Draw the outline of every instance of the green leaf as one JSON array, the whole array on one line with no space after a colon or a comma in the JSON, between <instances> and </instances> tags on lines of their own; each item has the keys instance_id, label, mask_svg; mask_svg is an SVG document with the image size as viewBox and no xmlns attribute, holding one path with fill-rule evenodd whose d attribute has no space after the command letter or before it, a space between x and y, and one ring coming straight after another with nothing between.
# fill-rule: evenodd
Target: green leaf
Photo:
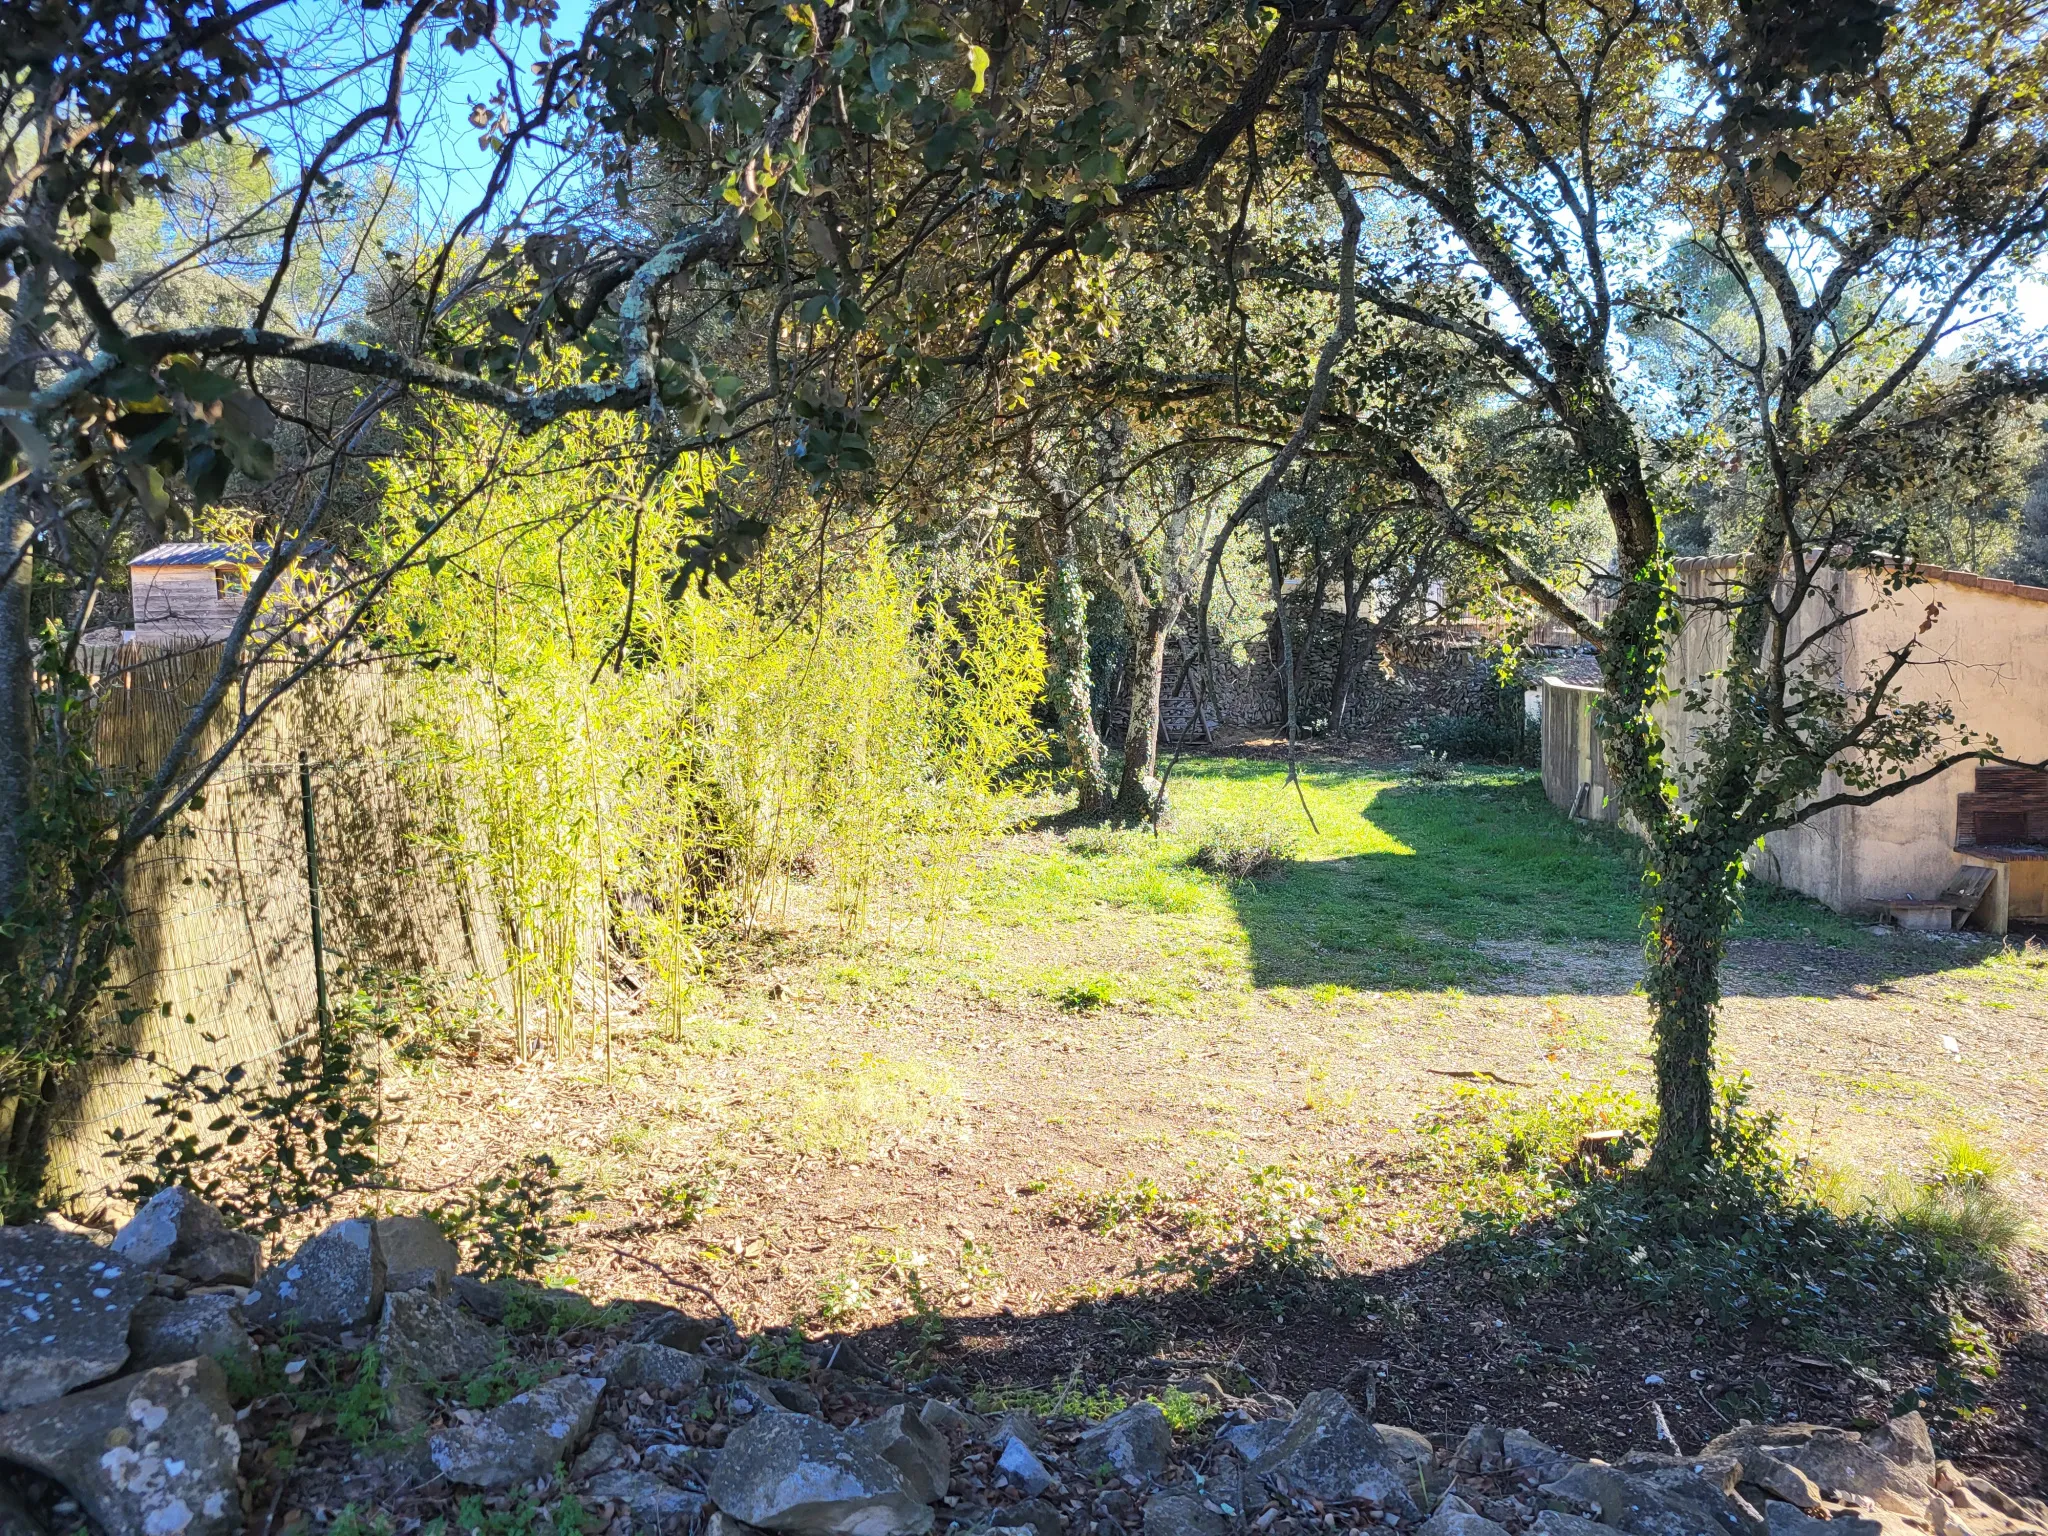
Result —
<instances>
[{"instance_id":1,"label":"green leaf","mask_svg":"<svg viewBox=\"0 0 2048 1536\"><path fill-rule=\"evenodd\" d=\"M967 57L974 76L972 88L973 93L980 94L985 88L985 75L990 63L990 56L980 44L970 44Z\"/></svg>"}]
</instances>

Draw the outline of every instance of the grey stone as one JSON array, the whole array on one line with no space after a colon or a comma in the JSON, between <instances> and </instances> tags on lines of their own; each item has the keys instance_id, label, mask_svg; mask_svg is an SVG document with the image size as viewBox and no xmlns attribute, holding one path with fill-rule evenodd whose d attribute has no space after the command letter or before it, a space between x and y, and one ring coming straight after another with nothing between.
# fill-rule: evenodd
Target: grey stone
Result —
<instances>
[{"instance_id":1,"label":"grey stone","mask_svg":"<svg viewBox=\"0 0 2048 1536\"><path fill-rule=\"evenodd\" d=\"M157 1296L143 1297L137 1304L130 1324L128 1369L149 1369L207 1356L251 1373L257 1364L258 1352L241 1320L236 1297L226 1293L210 1293L175 1300Z\"/></svg>"},{"instance_id":2,"label":"grey stone","mask_svg":"<svg viewBox=\"0 0 2048 1536\"><path fill-rule=\"evenodd\" d=\"M1884 1425L1865 1436L1865 1446L1896 1464L1909 1469L1923 1469L1930 1481L1936 1464L1928 1428L1922 1415L1916 1411L1891 1419Z\"/></svg>"},{"instance_id":3,"label":"grey stone","mask_svg":"<svg viewBox=\"0 0 2048 1536\"><path fill-rule=\"evenodd\" d=\"M198 1285L229 1284L251 1285L260 1256L260 1240L254 1235L228 1227L216 1209L187 1190L172 1188L161 1191L143 1204L112 1239L113 1250L140 1267L165 1270Z\"/></svg>"},{"instance_id":4,"label":"grey stone","mask_svg":"<svg viewBox=\"0 0 2048 1536\"><path fill-rule=\"evenodd\" d=\"M1888 1531L1884 1520L1849 1510L1835 1510L1825 1520L1809 1515L1784 1502L1773 1500L1766 1505L1765 1514L1769 1536L1901 1536L1897 1530Z\"/></svg>"},{"instance_id":5,"label":"grey stone","mask_svg":"<svg viewBox=\"0 0 2048 1536\"><path fill-rule=\"evenodd\" d=\"M1470 1504L1455 1494L1446 1494L1427 1520L1419 1527L1418 1536L1508 1536L1506 1528L1478 1513Z\"/></svg>"},{"instance_id":6,"label":"grey stone","mask_svg":"<svg viewBox=\"0 0 2048 1536\"><path fill-rule=\"evenodd\" d=\"M367 1326L378 1314L383 1298L384 1269L373 1222L358 1219L336 1223L303 1244L290 1259L265 1269L244 1304L245 1315L260 1326L281 1327L291 1323L310 1333L330 1335Z\"/></svg>"},{"instance_id":7,"label":"grey stone","mask_svg":"<svg viewBox=\"0 0 2048 1536\"><path fill-rule=\"evenodd\" d=\"M635 1531L676 1532L695 1522L708 1505L704 1494L681 1489L645 1471L617 1470L603 1473L592 1479L587 1490L591 1497L611 1500L625 1506L632 1515Z\"/></svg>"},{"instance_id":8,"label":"grey stone","mask_svg":"<svg viewBox=\"0 0 2048 1536\"><path fill-rule=\"evenodd\" d=\"M1726 1536L1765 1536L1764 1514L1736 1491L1743 1469L1742 1462L1728 1455L1710 1455L1682 1458L1644 1452L1631 1452L1621 1462L1622 1471L1665 1498L1682 1502L1684 1517L1689 1520L1693 1510L1705 1511Z\"/></svg>"},{"instance_id":9,"label":"grey stone","mask_svg":"<svg viewBox=\"0 0 2048 1536\"><path fill-rule=\"evenodd\" d=\"M695 1353L701 1350L706 1342L724 1326L720 1320L699 1318L667 1306L650 1306L648 1315L634 1333L634 1341L656 1344L688 1353Z\"/></svg>"},{"instance_id":10,"label":"grey stone","mask_svg":"<svg viewBox=\"0 0 2048 1536\"><path fill-rule=\"evenodd\" d=\"M963 1441L981 1439L987 1434L988 1422L980 1416L941 1399L926 1399L919 1410L919 1417L929 1427L951 1439Z\"/></svg>"},{"instance_id":11,"label":"grey stone","mask_svg":"<svg viewBox=\"0 0 2048 1536\"><path fill-rule=\"evenodd\" d=\"M451 1302L443 1300L423 1289L386 1294L374 1339L380 1356L380 1378L384 1383L446 1381L473 1377L489 1369L500 1353L500 1340Z\"/></svg>"},{"instance_id":12,"label":"grey stone","mask_svg":"<svg viewBox=\"0 0 2048 1536\"><path fill-rule=\"evenodd\" d=\"M47 1528L37 1516L4 1484L0 1484L0 1536L49 1536Z\"/></svg>"},{"instance_id":13,"label":"grey stone","mask_svg":"<svg viewBox=\"0 0 2048 1536\"><path fill-rule=\"evenodd\" d=\"M1060 1512L1054 1505L1043 1499L1034 1498L1024 1500L996 1511L995 1523L1014 1529L1021 1529L1033 1536L1062 1536L1065 1524Z\"/></svg>"},{"instance_id":14,"label":"grey stone","mask_svg":"<svg viewBox=\"0 0 2048 1536\"><path fill-rule=\"evenodd\" d=\"M569 1468L569 1476L572 1481L581 1481L618 1467L627 1458L626 1448L612 1432L600 1430L594 1435Z\"/></svg>"},{"instance_id":15,"label":"grey stone","mask_svg":"<svg viewBox=\"0 0 2048 1536\"><path fill-rule=\"evenodd\" d=\"M77 1387L113 1375L128 1359L131 1320L135 1306L151 1291L150 1273L94 1241L44 1225L0 1227L0 1412L21 1409L52 1400Z\"/></svg>"},{"instance_id":16,"label":"grey stone","mask_svg":"<svg viewBox=\"0 0 2048 1536\"><path fill-rule=\"evenodd\" d=\"M719 1451L713 1448L666 1443L657 1443L643 1448L640 1453L640 1467L679 1484L705 1484L719 1459Z\"/></svg>"},{"instance_id":17,"label":"grey stone","mask_svg":"<svg viewBox=\"0 0 2048 1536\"><path fill-rule=\"evenodd\" d=\"M1825 1496L1838 1492L1860 1495L1895 1513L1916 1517L1924 1515L1934 1470L1930 1451L1927 1463L1900 1462L1869 1445L1854 1431L1796 1422L1786 1424L1741 1426L1710 1441L1701 1454L1731 1456L1740 1460L1746 1452L1761 1450L1806 1474ZM1902 1426L1897 1437L1888 1437L1884 1444L1895 1451L1912 1438L1910 1426Z\"/></svg>"},{"instance_id":18,"label":"grey stone","mask_svg":"<svg viewBox=\"0 0 2048 1536\"><path fill-rule=\"evenodd\" d=\"M1146 1500L1143 1511L1143 1536L1228 1536L1233 1524L1225 1515L1209 1508L1198 1494L1189 1488L1177 1487L1156 1493Z\"/></svg>"},{"instance_id":19,"label":"grey stone","mask_svg":"<svg viewBox=\"0 0 2048 1536\"><path fill-rule=\"evenodd\" d=\"M1044 1449L1043 1430L1035 1414L1027 1410L1018 1409L999 1412L988 1417L982 1439L991 1446L1000 1447L1010 1438L1019 1439L1029 1448L1035 1451Z\"/></svg>"},{"instance_id":20,"label":"grey stone","mask_svg":"<svg viewBox=\"0 0 2048 1536\"><path fill-rule=\"evenodd\" d=\"M1409 1469L1412 1475L1418 1468L1425 1473L1434 1463L1434 1449L1427 1437L1412 1429L1402 1426L1375 1423L1373 1427L1385 1445L1388 1452Z\"/></svg>"},{"instance_id":21,"label":"grey stone","mask_svg":"<svg viewBox=\"0 0 2048 1536\"><path fill-rule=\"evenodd\" d=\"M932 1511L906 1487L895 1467L825 1423L793 1413L765 1413L748 1420L730 1434L708 1481L710 1496L720 1510L754 1526L810 1536L921 1536L932 1528Z\"/></svg>"},{"instance_id":22,"label":"grey stone","mask_svg":"<svg viewBox=\"0 0 2048 1536\"><path fill-rule=\"evenodd\" d=\"M1603 1464L1583 1463L1571 1467L1564 1475L1541 1487L1540 1493L1578 1508L1597 1508L1600 1523L1627 1531L1633 1536L1721 1536L1724 1527L1708 1509L1617 1468Z\"/></svg>"},{"instance_id":23,"label":"grey stone","mask_svg":"<svg viewBox=\"0 0 2048 1536\"><path fill-rule=\"evenodd\" d=\"M1034 1451L1020 1438L1013 1436L1002 1442L996 1464L998 1469L1028 1497L1035 1497L1052 1486L1056 1480Z\"/></svg>"},{"instance_id":24,"label":"grey stone","mask_svg":"<svg viewBox=\"0 0 2048 1536\"><path fill-rule=\"evenodd\" d=\"M905 1405L896 1405L846 1431L848 1439L863 1446L896 1468L911 1493L922 1502L930 1503L947 1495L950 1482L950 1449L944 1436L927 1425Z\"/></svg>"},{"instance_id":25,"label":"grey stone","mask_svg":"<svg viewBox=\"0 0 2048 1536\"><path fill-rule=\"evenodd\" d=\"M1545 1536L1611 1536L1611 1529L1583 1516L1545 1508L1537 1513L1531 1527Z\"/></svg>"},{"instance_id":26,"label":"grey stone","mask_svg":"<svg viewBox=\"0 0 2048 1536\"><path fill-rule=\"evenodd\" d=\"M648 1342L623 1344L607 1359L605 1375L612 1385L619 1388L695 1392L705 1382L705 1367L702 1358L664 1345Z\"/></svg>"},{"instance_id":27,"label":"grey stone","mask_svg":"<svg viewBox=\"0 0 2048 1536\"><path fill-rule=\"evenodd\" d=\"M1219 1433L1217 1439L1249 1463L1254 1463L1277 1443L1287 1432L1289 1420L1280 1418L1270 1418L1251 1423L1230 1426Z\"/></svg>"},{"instance_id":28,"label":"grey stone","mask_svg":"<svg viewBox=\"0 0 2048 1536\"><path fill-rule=\"evenodd\" d=\"M387 1293L426 1290L438 1297L448 1295L460 1258L458 1248L431 1221L419 1216L379 1217L375 1223L377 1242L385 1268L384 1287Z\"/></svg>"},{"instance_id":29,"label":"grey stone","mask_svg":"<svg viewBox=\"0 0 2048 1536\"><path fill-rule=\"evenodd\" d=\"M222 1370L212 1359L201 1358L144 1372L0 1417L0 1456L60 1483L109 1536L229 1536L241 1529L243 1519L237 1477L240 1444Z\"/></svg>"},{"instance_id":30,"label":"grey stone","mask_svg":"<svg viewBox=\"0 0 2048 1536\"><path fill-rule=\"evenodd\" d=\"M1767 1499L1777 1499L1809 1512L1817 1510L1823 1501L1817 1485L1804 1472L1761 1449L1742 1454L1740 1462L1743 1483L1752 1486Z\"/></svg>"},{"instance_id":31,"label":"grey stone","mask_svg":"<svg viewBox=\"0 0 2048 1536\"><path fill-rule=\"evenodd\" d=\"M1137 1403L1093 1426L1080 1437L1073 1454L1076 1465L1085 1475L1096 1476L1105 1466L1119 1476L1142 1481L1156 1480L1163 1475L1171 1459L1173 1448L1172 1430L1158 1404L1149 1401Z\"/></svg>"},{"instance_id":32,"label":"grey stone","mask_svg":"<svg viewBox=\"0 0 2048 1536\"><path fill-rule=\"evenodd\" d=\"M1556 1450L1523 1429L1513 1429L1502 1432L1502 1454L1508 1466L1532 1477L1538 1483L1549 1482L1567 1472L1580 1459Z\"/></svg>"},{"instance_id":33,"label":"grey stone","mask_svg":"<svg viewBox=\"0 0 2048 1536\"><path fill-rule=\"evenodd\" d=\"M706 1360L704 1364L705 1379L717 1385L749 1395L758 1405L778 1407L793 1413L815 1416L821 1412L822 1406L815 1393L801 1383L766 1376L743 1367Z\"/></svg>"},{"instance_id":34,"label":"grey stone","mask_svg":"<svg viewBox=\"0 0 2048 1536\"><path fill-rule=\"evenodd\" d=\"M1500 1470L1505 1460L1503 1431L1497 1427L1483 1424L1473 1424L1452 1456L1452 1468L1464 1474L1489 1474Z\"/></svg>"},{"instance_id":35,"label":"grey stone","mask_svg":"<svg viewBox=\"0 0 2048 1536\"><path fill-rule=\"evenodd\" d=\"M495 1323L502 1322L508 1310L509 1299L499 1286L473 1275L456 1275L451 1282L451 1294L466 1308L487 1322Z\"/></svg>"},{"instance_id":36,"label":"grey stone","mask_svg":"<svg viewBox=\"0 0 2048 1536\"><path fill-rule=\"evenodd\" d=\"M701 1536L757 1536L758 1528L714 1508L706 1518Z\"/></svg>"},{"instance_id":37,"label":"grey stone","mask_svg":"<svg viewBox=\"0 0 2048 1536\"><path fill-rule=\"evenodd\" d=\"M1253 1471L1276 1492L1304 1495L1326 1503L1368 1500L1405 1519L1418 1519L1421 1513L1405 1490L1406 1472L1374 1428L1352 1406L1341 1392L1325 1390L1309 1394L1283 1435L1253 1463Z\"/></svg>"},{"instance_id":38,"label":"grey stone","mask_svg":"<svg viewBox=\"0 0 2048 1536\"><path fill-rule=\"evenodd\" d=\"M1263 1495L1254 1496L1247 1486L1248 1480L1243 1463L1233 1455L1215 1458L1209 1475L1200 1481L1202 1494L1209 1502L1218 1506L1227 1514L1236 1516L1244 1514L1249 1504L1262 1501Z\"/></svg>"},{"instance_id":39,"label":"grey stone","mask_svg":"<svg viewBox=\"0 0 2048 1536\"><path fill-rule=\"evenodd\" d=\"M545 1382L470 1423L453 1425L427 1437L424 1460L436 1471L454 1483L481 1488L501 1488L535 1479L572 1460L589 1430L605 1385L603 1378L571 1374Z\"/></svg>"}]
</instances>

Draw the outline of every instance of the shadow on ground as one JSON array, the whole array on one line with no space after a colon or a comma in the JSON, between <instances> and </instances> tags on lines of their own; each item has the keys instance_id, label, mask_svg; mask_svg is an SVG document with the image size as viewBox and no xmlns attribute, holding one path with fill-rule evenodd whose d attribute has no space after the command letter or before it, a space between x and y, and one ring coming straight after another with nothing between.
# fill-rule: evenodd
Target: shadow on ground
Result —
<instances>
[{"instance_id":1,"label":"shadow on ground","mask_svg":"<svg viewBox=\"0 0 2048 1536\"><path fill-rule=\"evenodd\" d=\"M1277 878L1236 883L1231 898L1250 945L1255 986L1462 987L1520 994L1632 990L1640 976L1640 854L1630 839L1615 829L1574 824L1557 815L1531 780L1400 784L1365 790L1363 806L1340 804L1337 813L1366 823L1362 850L1344 857L1303 859ZM1964 936L1948 940L1893 933L1882 937L1798 895L1756 886L1732 946L1726 981L1731 996L1850 996L1891 980L1974 965L1991 941ZM1357 827L1326 830L1351 837Z\"/></svg>"},{"instance_id":2,"label":"shadow on ground","mask_svg":"<svg viewBox=\"0 0 2048 1536\"><path fill-rule=\"evenodd\" d=\"M1564 1451L1613 1460L1630 1448L1654 1448L1657 1410L1685 1448L1694 1449L1737 1422L1792 1418L1846 1425L1880 1422L1908 1392L1935 1390L1935 1361L1908 1348L1871 1349L1864 1303L1845 1296L1840 1304L1845 1346L1827 1356L1768 1324L1720 1327L1689 1307L1658 1306L1626 1291L1558 1289L1519 1301L1502 1293L1482 1258L1454 1246L1405 1265L1344 1275L1240 1274L1204 1290L1190 1285L1087 1300L1046 1312L922 1317L845 1335L865 1357L916 1377L944 1372L969 1390L1109 1388L1131 1398L1205 1371L1236 1391L1265 1390L1296 1398L1323 1387L1343 1387L1374 1419L1457 1436L1474 1422L1526 1427ZM1931 1412L1945 1456L1999 1477L2013 1491L2048 1494L2048 1361L2016 1352L1968 1415ZM1898 1335L1926 1335L1946 1321L1931 1296L1919 1314L1899 1321ZM2022 1302L1992 1332L2009 1342L2024 1323Z\"/></svg>"}]
</instances>

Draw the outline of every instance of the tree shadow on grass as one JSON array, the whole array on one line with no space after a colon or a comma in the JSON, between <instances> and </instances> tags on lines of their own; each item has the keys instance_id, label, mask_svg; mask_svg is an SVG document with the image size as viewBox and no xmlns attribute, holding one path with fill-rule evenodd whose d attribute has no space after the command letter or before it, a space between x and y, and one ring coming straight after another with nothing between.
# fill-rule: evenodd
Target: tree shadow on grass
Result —
<instances>
[{"instance_id":1,"label":"tree shadow on grass","mask_svg":"<svg viewBox=\"0 0 2048 1536\"><path fill-rule=\"evenodd\" d=\"M1235 882L1230 897L1249 941L1255 986L1309 987L1325 983L1367 989L1462 987L1524 995L1631 990L1640 978L1641 855L1633 841L1614 828L1576 825L1555 812L1532 779L1504 776L1480 782L1360 784L1356 797L1323 789L1324 810L1365 822L1361 850L1346 856L1295 861L1274 879ZM1801 896L1754 886L1731 948L1725 983L1731 996L1845 996L1892 979L1974 965L1995 941L1891 934L1881 937ZM1356 826L1328 830L1349 838Z\"/></svg>"}]
</instances>

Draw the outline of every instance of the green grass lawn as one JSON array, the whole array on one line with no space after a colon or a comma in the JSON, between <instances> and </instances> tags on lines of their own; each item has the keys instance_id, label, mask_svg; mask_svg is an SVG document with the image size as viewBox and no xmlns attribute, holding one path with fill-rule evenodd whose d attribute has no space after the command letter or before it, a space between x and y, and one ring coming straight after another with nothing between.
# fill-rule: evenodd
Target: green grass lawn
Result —
<instances>
[{"instance_id":1,"label":"green grass lawn","mask_svg":"<svg viewBox=\"0 0 2048 1536\"><path fill-rule=\"evenodd\" d=\"M1172 779L1173 816L1165 835L1069 826L1053 851L1040 840L1016 840L974 879L966 898L984 924L1047 933L1108 920L1122 945L1239 970L1253 988L1336 986L1378 990L1468 983L1512 968L1517 945L1634 945L1642 931L1639 846L1617 829L1574 825L1549 805L1533 772L1473 768L1436 783L1363 767L1321 767L1303 776L1314 831L1282 765L1243 758L1183 761ZM1196 868L1191 857L1207 830L1218 823L1263 824L1299 839L1294 860L1275 878L1232 881ZM1752 893L1738 937L1797 938L1840 947L1869 942L1861 928L1804 899L1760 888ZM1084 965L1062 983L1083 1006L1090 981ZM1154 982L1166 1001L1188 989L1186 972Z\"/></svg>"}]
</instances>

